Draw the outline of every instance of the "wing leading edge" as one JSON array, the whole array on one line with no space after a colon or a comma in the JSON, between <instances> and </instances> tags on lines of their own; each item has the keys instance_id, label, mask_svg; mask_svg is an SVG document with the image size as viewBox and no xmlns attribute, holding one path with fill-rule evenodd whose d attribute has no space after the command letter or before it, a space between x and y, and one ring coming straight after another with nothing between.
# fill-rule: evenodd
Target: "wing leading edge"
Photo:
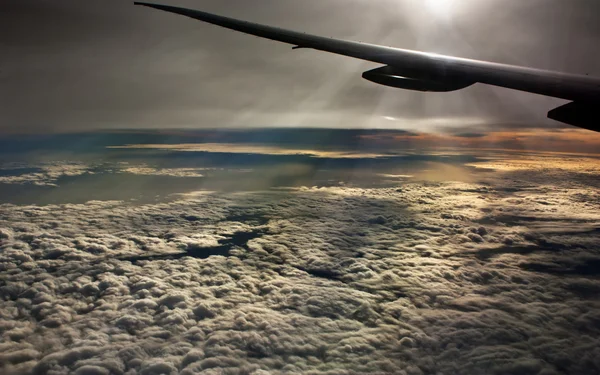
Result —
<instances>
[{"instance_id":1,"label":"wing leading edge","mask_svg":"<svg viewBox=\"0 0 600 375\"><path fill-rule=\"evenodd\" d=\"M136 4L182 15L233 30L293 45L297 48L309 48L383 64L386 66L364 73L363 77L371 81L388 86L413 90L442 92L458 90L476 83L481 83L569 100L573 102L549 112L549 117L555 120L600 132L600 78L591 77L468 59L343 40L322 37L230 18L196 10L143 2L134 2Z\"/></svg>"}]
</instances>

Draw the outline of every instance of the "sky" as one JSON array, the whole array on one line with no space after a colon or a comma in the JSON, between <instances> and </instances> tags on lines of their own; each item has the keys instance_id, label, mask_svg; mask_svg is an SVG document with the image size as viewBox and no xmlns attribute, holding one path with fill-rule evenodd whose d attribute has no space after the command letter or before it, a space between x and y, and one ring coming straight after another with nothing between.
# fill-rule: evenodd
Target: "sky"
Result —
<instances>
[{"instance_id":1,"label":"sky","mask_svg":"<svg viewBox=\"0 0 600 375\"><path fill-rule=\"evenodd\" d=\"M565 101L481 85L450 93L418 93L379 86L361 79L360 73L377 65L312 50L291 50L290 46L241 34L189 19L133 5L130 1L23 0L15 1L1 0L0 5L0 45L4 54L0 63L0 133L38 133L133 128L298 127L355 128L385 128L432 132L472 133L474 129L540 129L561 131L573 129L545 118L546 112ZM557 0L427 0L333 0L325 2L313 0L207 1L162 1L166 3L320 35L511 64L600 76L597 49L600 36L600 5L594 0L561 1Z\"/></svg>"}]
</instances>

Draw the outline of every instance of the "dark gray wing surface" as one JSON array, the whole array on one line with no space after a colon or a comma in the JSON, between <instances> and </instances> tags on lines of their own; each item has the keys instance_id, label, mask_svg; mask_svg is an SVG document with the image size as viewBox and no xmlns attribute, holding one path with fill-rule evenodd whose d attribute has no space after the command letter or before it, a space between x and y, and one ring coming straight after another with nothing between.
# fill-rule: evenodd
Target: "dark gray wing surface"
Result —
<instances>
[{"instance_id":1,"label":"dark gray wing surface","mask_svg":"<svg viewBox=\"0 0 600 375\"><path fill-rule=\"evenodd\" d=\"M263 25L184 8L135 1L136 4L178 14L237 31L293 45L297 48L309 48L383 64L383 67L364 73L364 78L382 85L413 90L442 92L458 90L476 83L488 84L572 101L567 108L560 107L550 112L549 117L559 121L593 130L600 131L600 109L596 110L600 101L600 78L556 72L441 55L357 42L334 39Z\"/></svg>"}]
</instances>

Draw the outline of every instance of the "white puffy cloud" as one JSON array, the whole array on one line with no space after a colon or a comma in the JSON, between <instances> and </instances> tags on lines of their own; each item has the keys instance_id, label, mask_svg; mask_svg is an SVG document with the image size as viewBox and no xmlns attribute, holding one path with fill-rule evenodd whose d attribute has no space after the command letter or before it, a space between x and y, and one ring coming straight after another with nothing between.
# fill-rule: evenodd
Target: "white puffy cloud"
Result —
<instances>
[{"instance_id":1,"label":"white puffy cloud","mask_svg":"<svg viewBox=\"0 0 600 375\"><path fill-rule=\"evenodd\" d=\"M40 186L56 186L56 181L62 177L70 177L77 176L88 173L93 173L90 166L79 162L73 162L58 161L43 163L39 165L31 165L22 163L18 164L11 163L2 165L0 170L5 171L15 171L6 175L0 175L0 183L7 184L32 184ZM24 173L17 173L24 170L28 171Z\"/></svg>"},{"instance_id":2,"label":"white puffy cloud","mask_svg":"<svg viewBox=\"0 0 600 375\"><path fill-rule=\"evenodd\" d=\"M200 172L206 170L203 168L158 168L146 166L137 166L135 167L125 167L121 169L121 173L128 173L140 175L157 176L189 177L201 177L205 176Z\"/></svg>"}]
</instances>

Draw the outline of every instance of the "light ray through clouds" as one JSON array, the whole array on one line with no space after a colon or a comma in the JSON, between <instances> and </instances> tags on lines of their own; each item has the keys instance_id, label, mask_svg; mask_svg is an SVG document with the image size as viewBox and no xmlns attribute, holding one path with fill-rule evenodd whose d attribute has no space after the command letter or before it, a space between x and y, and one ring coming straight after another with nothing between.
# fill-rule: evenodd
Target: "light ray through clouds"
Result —
<instances>
[{"instance_id":1,"label":"light ray through clouds","mask_svg":"<svg viewBox=\"0 0 600 375\"><path fill-rule=\"evenodd\" d=\"M476 85L465 90L444 95L427 94L384 88L360 79L360 73L374 65L313 51L293 51L286 46L233 33L189 20L140 10L132 5L116 2L109 7L96 3L82 5L72 0L61 0L46 4L43 12L37 12L34 0L9 3L0 17L12 12L20 16L1 20L3 35L28 36L28 30L42 30L20 42L6 43L6 57L3 61L4 119L0 125L1 132L25 132L130 127L134 128L276 126L348 127L389 126L387 121L369 123L373 115L413 119L421 124L431 118L463 119L480 118L485 125L519 121L526 124L556 125L545 117L546 111L559 105L561 101ZM334 0L324 3L311 0L303 2L265 0L260 7L251 7L237 0L228 3L206 2L204 10L322 35L480 59L585 74L599 74L593 53L596 45L597 2L582 0L567 3L557 0L537 1L443 1L428 3L415 0L395 1ZM41 44L55 49L57 53L45 54L35 46ZM169 4L196 7L196 2L183 0ZM62 22L64 18L81 22ZM396 126L411 127L408 122Z\"/></svg>"}]
</instances>

